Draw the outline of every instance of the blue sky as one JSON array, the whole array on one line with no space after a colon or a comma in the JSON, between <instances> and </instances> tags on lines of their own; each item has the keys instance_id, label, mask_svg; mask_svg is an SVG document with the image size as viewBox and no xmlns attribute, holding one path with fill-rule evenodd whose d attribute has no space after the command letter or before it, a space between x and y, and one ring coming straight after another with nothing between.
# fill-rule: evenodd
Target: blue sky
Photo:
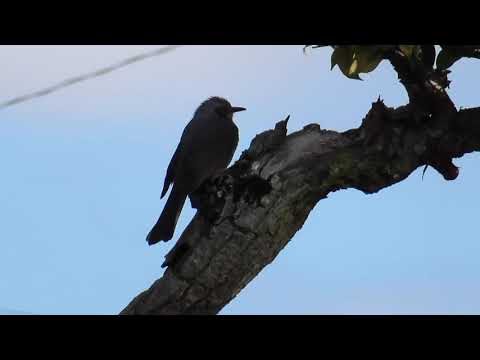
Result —
<instances>
[{"instance_id":1,"label":"blue sky","mask_svg":"<svg viewBox=\"0 0 480 360\"><path fill-rule=\"evenodd\" d=\"M237 118L241 140L234 159L247 147L253 137L290 113L289 132L314 122L327 129L340 130L357 127L379 94L388 106L404 105L407 96L387 62L360 81L346 79L338 70L330 71L330 49L321 49L304 54L299 46L186 46L164 56L144 61L98 79L88 81L39 99L0 111L0 205L0 238L3 246L0 255L0 314L12 310L37 314L117 314L136 295L162 274L161 263L174 242L148 247L144 239L165 203L159 199L164 173L183 129L200 102L211 95L225 96L235 105L249 108ZM304 226L273 263L267 267L224 309L221 314L449 314L480 313L480 248L476 218L479 209L476 186L480 175L478 154L469 154L455 163L462 168L457 181L447 182L430 168L422 182L420 169L403 182L369 197L355 190L339 191L317 205ZM158 47L154 46L1 46L2 84L0 102ZM475 85L480 78L476 62L464 60L453 66L451 96L459 107L479 106ZM194 214L187 203L177 226L176 239Z\"/></svg>"}]
</instances>

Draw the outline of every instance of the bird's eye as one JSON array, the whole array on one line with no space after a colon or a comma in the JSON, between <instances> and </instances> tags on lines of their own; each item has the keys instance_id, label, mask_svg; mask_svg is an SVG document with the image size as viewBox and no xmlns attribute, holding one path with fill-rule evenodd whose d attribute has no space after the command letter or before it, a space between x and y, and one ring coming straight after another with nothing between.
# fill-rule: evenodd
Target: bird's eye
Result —
<instances>
[{"instance_id":1,"label":"bird's eye","mask_svg":"<svg viewBox=\"0 0 480 360\"><path fill-rule=\"evenodd\" d=\"M223 117L223 116L227 116L228 112L227 108L225 107L220 107L216 108L217 115L218 114Z\"/></svg>"}]
</instances>

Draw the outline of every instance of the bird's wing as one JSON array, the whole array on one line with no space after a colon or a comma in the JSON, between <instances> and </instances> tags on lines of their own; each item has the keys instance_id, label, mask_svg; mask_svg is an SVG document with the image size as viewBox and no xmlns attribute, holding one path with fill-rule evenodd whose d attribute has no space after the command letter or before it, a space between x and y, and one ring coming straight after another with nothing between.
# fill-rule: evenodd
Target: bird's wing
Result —
<instances>
[{"instance_id":1,"label":"bird's wing","mask_svg":"<svg viewBox=\"0 0 480 360\"><path fill-rule=\"evenodd\" d=\"M164 185L161 196L162 199L167 192L170 186L174 180L177 172L177 166L179 162L181 162L180 158L184 157L185 153L188 153L188 145L186 149L185 144L190 144L195 143L192 138L193 133L191 129L194 124L191 120L185 128L182 134L180 141L167 169Z\"/></svg>"},{"instance_id":2,"label":"bird's wing","mask_svg":"<svg viewBox=\"0 0 480 360\"><path fill-rule=\"evenodd\" d=\"M163 198L167 192L170 186L170 185L173 181L175 176L175 172L176 164L177 164L180 151L180 146L178 146L171 160L167 169L166 175L165 177L163 189L161 194L161 198Z\"/></svg>"}]
</instances>

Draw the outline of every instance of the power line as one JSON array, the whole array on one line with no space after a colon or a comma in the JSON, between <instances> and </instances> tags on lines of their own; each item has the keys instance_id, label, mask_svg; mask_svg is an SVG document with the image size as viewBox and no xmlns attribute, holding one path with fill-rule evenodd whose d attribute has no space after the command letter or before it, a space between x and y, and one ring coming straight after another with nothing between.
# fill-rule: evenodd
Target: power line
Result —
<instances>
[{"instance_id":1,"label":"power line","mask_svg":"<svg viewBox=\"0 0 480 360\"><path fill-rule=\"evenodd\" d=\"M151 57L162 55L177 49L181 45L170 45L148 52L128 58L118 63L83 75L70 78L50 87L28 94L14 98L6 102L0 103L0 110L36 98L45 96L61 89L65 88L83 81L91 79L105 75L111 72Z\"/></svg>"}]
</instances>

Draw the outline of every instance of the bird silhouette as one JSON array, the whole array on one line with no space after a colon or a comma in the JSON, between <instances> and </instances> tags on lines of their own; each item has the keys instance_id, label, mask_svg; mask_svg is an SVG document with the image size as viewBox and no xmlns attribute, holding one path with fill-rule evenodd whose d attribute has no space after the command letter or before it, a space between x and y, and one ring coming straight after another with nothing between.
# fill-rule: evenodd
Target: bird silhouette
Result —
<instances>
[{"instance_id":1,"label":"bird silhouette","mask_svg":"<svg viewBox=\"0 0 480 360\"><path fill-rule=\"evenodd\" d=\"M200 105L195 112L193 117L184 130L179 143L167 169L161 199L165 196L171 184L174 184L162 212L157 222L147 236L148 245L153 245L161 241L168 241L173 237L176 225L187 196L199 188L203 182L219 171L226 168L232 159L239 141L238 129L233 120L234 113L246 110L242 107L233 107L226 99L219 97L211 97Z\"/></svg>"}]
</instances>

